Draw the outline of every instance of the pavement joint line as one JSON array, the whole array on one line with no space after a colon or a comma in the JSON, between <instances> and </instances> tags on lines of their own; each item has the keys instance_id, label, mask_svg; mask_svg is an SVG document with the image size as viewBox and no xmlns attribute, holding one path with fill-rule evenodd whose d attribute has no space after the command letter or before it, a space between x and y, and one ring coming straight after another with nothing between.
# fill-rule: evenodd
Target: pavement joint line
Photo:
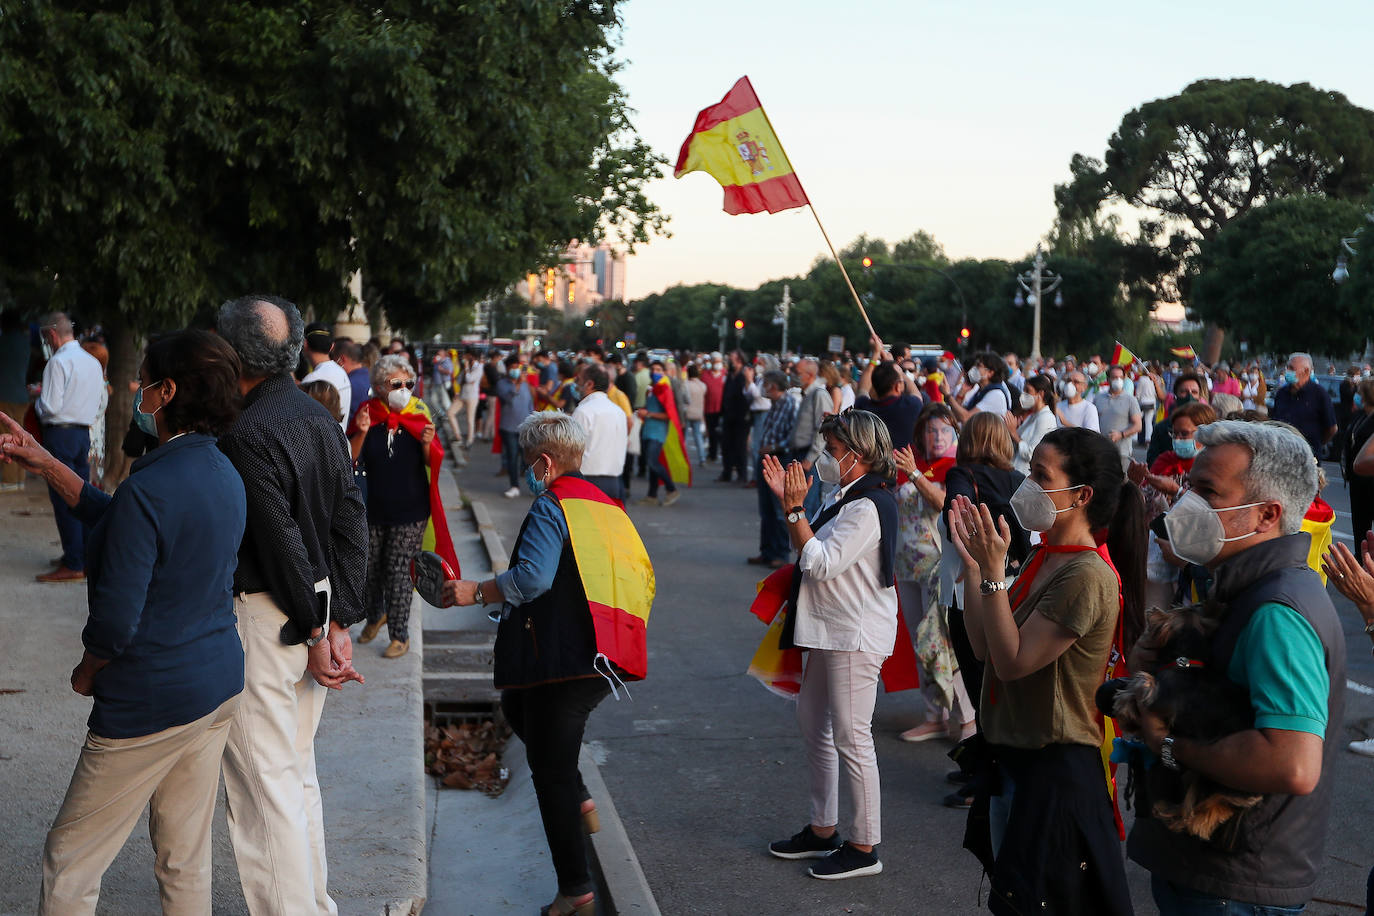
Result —
<instances>
[{"instance_id":1,"label":"pavement joint line","mask_svg":"<svg viewBox=\"0 0 1374 916\"><path fill-rule=\"evenodd\" d=\"M589 846L595 866L601 873L608 900L606 910L611 913L634 912L655 916L660 916L659 908L597 765L584 744L581 749L579 765L588 788L596 802L601 818L602 830L592 836ZM463 490L459 482L462 498L469 504L473 518L477 523L493 574L505 571L508 567L507 552L501 535L492 522L490 513L483 500ZM458 468L453 468L453 478L458 483ZM442 675L426 675L426 677L446 677ZM485 531L482 521L486 518Z\"/></svg>"}]
</instances>

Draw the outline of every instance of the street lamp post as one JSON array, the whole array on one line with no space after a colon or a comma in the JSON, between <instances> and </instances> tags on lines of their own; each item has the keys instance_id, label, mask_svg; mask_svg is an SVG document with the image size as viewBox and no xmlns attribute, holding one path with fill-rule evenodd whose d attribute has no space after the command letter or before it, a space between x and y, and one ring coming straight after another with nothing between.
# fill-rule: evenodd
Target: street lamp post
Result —
<instances>
[{"instance_id":1,"label":"street lamp post","mask_svg":"<svg viewBox=\"0 0 1374 916\"><path fill-rule=\"evenodd\" d=\"M1357 245L1360 235L1364 230L1363 226L1350 237L1340 239L1342 252L1338 255L1336 265L1331 277L1336 284L1340 284L1349 278L1348 266L1349 258L1357 255ZM1374 358L1374 341L1367 337L1363 360L1368 361ZM1374 210L1365 214L1366 221L1374 225Z\"/></svg>"},{"instance_id":2,"label":"street lamp post","mask_svg":"<svg viewBox=\"0 0 1374 916\"><path fill-rule=\"evenodd\" d=\"M777 305L773 324L780 324L782 328L781 347L779 357L784 358L787 351L788 330L790 310L792 304L789 285L785 284L782 301Z\"/></svg>"},{"instance_id":3,"label":"street lamp post","mask_svg":"<svg viewBox=\"0 0 1374 916\"><path fill-rule=\"evenodd\" d=\"M1016 276L1017 284L1029 295L1023 296L1019 290L1013 302L1016 307L1021 307L1028 303L1034 307L1033 334L1030 359L1033 363L1041 358L1041 308L1044 295L1058 290L1064 280L1061 276L1047 269L1042 248L1038 243L1032 268ZM1058 307L1062 307L1063 301L1062 293L1056 293L1054 304Z\"/></svg>"},{"instance_id":4,"label":"street lamp post","mask_svg":"<svg viewBox=\"0 0 1374 916\"><path fill-rule=\"evenodd\" d=\"M727 330L728 326L726 316L726 296L722 294L719 300L719 304L715 323L719 338L719 352L724 353L726 349Z\"/></svg>"}]
</instances>

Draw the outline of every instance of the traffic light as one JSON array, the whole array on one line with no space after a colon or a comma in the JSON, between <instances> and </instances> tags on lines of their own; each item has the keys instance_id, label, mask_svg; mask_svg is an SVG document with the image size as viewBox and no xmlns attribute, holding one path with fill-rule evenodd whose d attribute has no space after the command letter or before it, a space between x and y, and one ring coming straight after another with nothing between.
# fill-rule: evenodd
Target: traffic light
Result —
<instances>
[{"instance_id":1,"label":"traffic light","mask_svg":"<svg viewBox=\"0 0 1374 916\"><path fill-rule=\"evenodd\" d=\"M865 256L862 260L862 265L865 270L867 270L871 268L873 264L872 258Z\"/></svg>"},{"instance_id":2,"label":"traffic light","mask_svg":"<svg viewBox=\"0 0 1374 916\"><path fill-rule=\"evenodd\" d=\"M967 342L970 336L970 329L967 327L963 327L960 332L960 336L961 342Z\"/></svg>"},{"instance_id":3,"label":"traffic light","mask_svg":"<svg viewBox=\"0 0 1374 916\"><path fill-rule=\"evenodd\" d=\"M734 322L734 327L737 332L743 330L745 324L742 319L736 319Z\"/></svg>"}]
</instances>

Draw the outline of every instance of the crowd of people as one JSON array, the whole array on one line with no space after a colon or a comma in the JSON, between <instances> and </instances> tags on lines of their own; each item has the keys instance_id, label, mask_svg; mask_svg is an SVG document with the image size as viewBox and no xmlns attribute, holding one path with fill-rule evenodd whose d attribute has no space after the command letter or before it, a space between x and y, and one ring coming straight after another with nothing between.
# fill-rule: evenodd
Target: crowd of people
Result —
<instances>
[{"instance_id":1,"label":"crowd of people","mask_svg":"<svg viewBox=\"0 0 1374 916\"><path fill-rule=\"evenodd\" d=\"M1374 620L1374 560L1332 543L1319 457L1337 457L1350 481L1355 541L1374 543L1374 378L1352 366L1335 401L1315 379L1310 355L1292 353L1272 394L1263 368L1094 358L1022 361L1012 354L917 353L874 339L871 354L827 360L724 353L485 352L338 338L281 298L249 296L223 305L214 334L189 330L153 341L142 360L125 452L136 461L112 496L92 473L92 436L110 392L98 349L78 343L67 315L47 316L39 328L52 357L31 390L33 430L18 422L25 404L7 401L0 455L48 483L64 554L41 582L89 580L91 614L72 688L95 698L89 735L44 852L43 913L91 912L103 872L150 801L164 902L173 911L208 911L209 823L221 767L244 892L252 912L331 912L312 739L329 689L360 680L348 628L361 622L360 644L388 629L387 659L409 651L410 560L447 542L435 482L447 439L459 464L482 441L500 455L505 497L535 496L506 573L486 581L450 581L444 603L499 605L496 677L506 717L526 746L560 891L545 913L592 912L584 843L596 812L575 765L587 716L621 683L643 677L652 568L623 506L670 507L710 464L718 482L756 490L759 552L741 560L786 576L787 606L776 648L805 651L796 708L808 765L811 807L803 830L768 847L780 859L816 859L808 874L828 881L881 873L881 802L872 721L879 686L912 657L926 709L899 737L957 745L947 805L969 810L965 844L992 877L992 911L1130 913L1111 777L1101 760L1113 710L1099 707L1098 689L1113 676L1175 665L1145 607L1210 606L1217 634L1191 664L1224 672L1248 697L1250 726L1227 734L1195 734L1155 711L1121 739L1123 762L1198 773L1217 784L1265 797L1263 818L1239 814L1225 844L1182 832L1141 805L1125 853L1150 871L1160 912L1189 913L1224 900L1257 908L1300 908L1311 897L1330 808L1330 765L1341 725L1345 646L1321 573ZM591 569L642 588L600 599ZM214 504L165 497L214 479ZM603 646L602 627L627 627L636 637ZM201 611L190 630L178 618L189 594ZM170 678L185 686L171 703L159 685ZM854 810L840 823L841 783Z\"/></svg>"}]
</instances>

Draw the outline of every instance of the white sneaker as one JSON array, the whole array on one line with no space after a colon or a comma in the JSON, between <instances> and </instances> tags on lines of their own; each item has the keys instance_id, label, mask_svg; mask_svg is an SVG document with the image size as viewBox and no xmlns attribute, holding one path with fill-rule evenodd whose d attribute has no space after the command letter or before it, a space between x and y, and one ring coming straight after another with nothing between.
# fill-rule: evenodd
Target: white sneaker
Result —
<instances>
[{"instance_id":1,"label":"white sneaker","mask_svg":"<svg viewBox=\"0 0 1374 916\"><path fill-rule=\"evenodd\" d=\"M512 487L503 492L504 497L509 498L514 498L520 496L520 491L518 487Z\"/></svg>"},{"instance_id":2,"label":"white sneaker","mask_svg":"<svg viewBox=\"0 0 1374 916\"><path fill-rule=\"evenodd\" d=\"M1351 742L1348 747L1351 752L1364 756L1370 757L1374 757L1374 737L1360 741Z\"/></svg>"}]
</instances>

